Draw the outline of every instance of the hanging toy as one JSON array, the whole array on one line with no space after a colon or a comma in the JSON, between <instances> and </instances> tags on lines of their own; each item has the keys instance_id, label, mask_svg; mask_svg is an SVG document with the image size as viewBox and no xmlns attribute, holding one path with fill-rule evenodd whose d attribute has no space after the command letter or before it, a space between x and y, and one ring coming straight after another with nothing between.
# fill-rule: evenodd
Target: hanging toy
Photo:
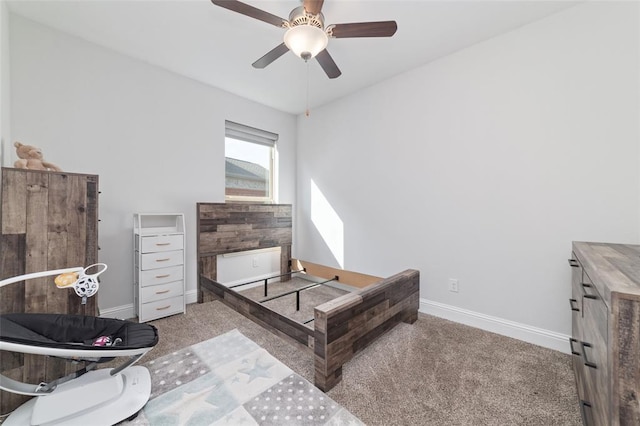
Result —
<instances>
[{"instance_id":1,"label":"hanging toy","mask_svg":"<svg viewBox=\"0 0 640 426\"><path fill-rule=\"evenodd\" d=\"M89 266L77 272L69 272L58 275L54 281L58 288L64 288L73 287L77 295L82 298L82 304L86 304L87 298L96 294L99 287L99 283L98 276L107 270L107 265L103 263L98 263ZM87 274L88 270L95 267L102 268L93 274Z\"/></svg>"},{"instance_id":2,"label":"hanging toy","mask_svg":"<svg viewBox=\"0 0 640 426\"><path fill-rule=\"evenodd\" d=\"M59 288L64 288L68 287L73 286L78 279L79 276L77 272L67 272L57 276L54 281L58 289Z\"/></svg>"}]
</instances>

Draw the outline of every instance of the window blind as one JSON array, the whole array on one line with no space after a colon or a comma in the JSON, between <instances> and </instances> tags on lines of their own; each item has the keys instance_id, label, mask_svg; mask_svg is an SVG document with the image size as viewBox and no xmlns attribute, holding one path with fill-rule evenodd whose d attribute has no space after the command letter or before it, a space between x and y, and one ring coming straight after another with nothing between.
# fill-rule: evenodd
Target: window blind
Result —
<instances>
[{"instance_id":1,"label":"window blind","mask_svg":"<svg viewBox=\"0 0 640 426\"><path fill-rule=\"evenodd\" d=\"M225 136L236 139L259 144L271 147L274 147L276 142L278 139L278 135L274 133L252 127L226 120L225 121Z\"/></svg>"}]
</instances>

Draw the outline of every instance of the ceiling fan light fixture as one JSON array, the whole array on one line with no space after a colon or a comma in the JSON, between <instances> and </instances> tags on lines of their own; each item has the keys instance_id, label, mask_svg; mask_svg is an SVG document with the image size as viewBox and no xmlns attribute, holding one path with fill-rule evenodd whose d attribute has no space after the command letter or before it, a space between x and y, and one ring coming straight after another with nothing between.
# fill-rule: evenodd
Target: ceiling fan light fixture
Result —
<instances>
[{"instance_id":1,"label":"ceiling fan light fixture","mask_svg":"<svg viewBox=\"0 0 640 426\"><path fill-rule=\"evenodd\" d=\"M304 24L306 25L299 25L289 28L284 35L284 43L295 55L305 60L312 58L325 49L328 43L328 36L322 29L315 26Z\"/></svg>"}]
</instances>

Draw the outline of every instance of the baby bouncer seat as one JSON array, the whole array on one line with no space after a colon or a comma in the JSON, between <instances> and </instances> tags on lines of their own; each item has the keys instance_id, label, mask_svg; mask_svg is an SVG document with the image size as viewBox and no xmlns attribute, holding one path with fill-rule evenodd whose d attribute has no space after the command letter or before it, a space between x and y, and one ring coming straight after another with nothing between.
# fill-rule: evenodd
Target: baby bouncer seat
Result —
<instances>
[{"instance_id":1,"label":"baby bouncer seat","mask_svg":"<svg viewBox=\"0 0 640 426\"><path fill-rule=\"evenodd\" d=\"M150 374L145 367L132 365L159 342L156 327L123 320L80 315L25 313L0 314L0 350L65 358L86 364L80 370L47 383L29 384L12 379L0 374L0 389L34 397L16 409L2 425L112 425L136 415L148 401L151 391ZM72 287L84 300L97 292L98 285L97 276L106 269L106 265L100 264L84 268L73 268L27 274L0 281L0 287L17 282L50 275L73 276L72 283L58 286ZM114 368L94 369L99 364L118 357L128 357L125 362ZM87 269L103 265L102 271L92 275L86 274Z\"/></svg>"}]
</instances>

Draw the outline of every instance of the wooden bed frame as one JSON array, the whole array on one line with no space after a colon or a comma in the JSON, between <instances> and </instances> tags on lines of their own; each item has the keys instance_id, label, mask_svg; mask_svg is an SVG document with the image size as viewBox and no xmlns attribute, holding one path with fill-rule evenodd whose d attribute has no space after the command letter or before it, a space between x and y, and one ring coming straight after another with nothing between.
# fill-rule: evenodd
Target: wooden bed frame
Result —
<instances>
[{"instance_id":1,"label":"wooden bed frame","mask_svg":"<svg viewBox=\"0 0 640 426\"><path fill-rule=\"evenodd\" d=\"M405 270L386 279L324 266L291 258L292 228L292 205L253 204L197 203L198 301L220 300L237 311L280 336L300 344L314 353L315 385L323 391L328 391L341 380L343 364L385 332L401 322L412 323L416 321L419 304L419 270ZM338 282L360 288L314 308L314 329L276 312L256 301L248 298L217 281L217 255L265 248L280 247L282 281L288 280L292 271L304 269L312 276L329 279L337 277Z\"/></svg>"}]
</instances>

